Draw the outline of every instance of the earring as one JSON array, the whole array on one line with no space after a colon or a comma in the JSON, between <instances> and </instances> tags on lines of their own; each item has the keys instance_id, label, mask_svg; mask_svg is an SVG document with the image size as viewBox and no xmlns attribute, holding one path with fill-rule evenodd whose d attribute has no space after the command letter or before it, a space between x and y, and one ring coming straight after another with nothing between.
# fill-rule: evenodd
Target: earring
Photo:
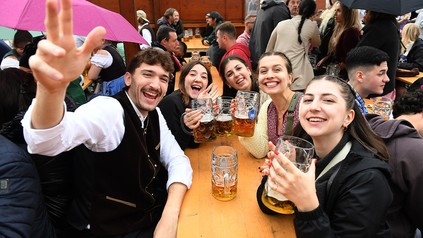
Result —
<instances>
[{"instance_id":1,"label":"earring","mask_svg":"<svg viewBox=\"0 0 423 238\"><path fill-rule=\"evenodd\" d=\"M348 127L348 123L346 126L343 126L344 131L347 131Z\"/></svg>"}]
</instances>

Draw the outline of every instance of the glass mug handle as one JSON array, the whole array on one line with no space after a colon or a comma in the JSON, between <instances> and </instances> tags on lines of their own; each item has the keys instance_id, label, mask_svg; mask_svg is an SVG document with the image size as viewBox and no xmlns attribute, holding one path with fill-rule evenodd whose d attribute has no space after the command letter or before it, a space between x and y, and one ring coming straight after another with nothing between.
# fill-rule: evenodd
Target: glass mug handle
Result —
<instances>
[{"instance_id":1,"label":"glass mug handle","mask_svg":"<svg viewBox=\"0 0 423 238\"><path fill-rule=\"evenodd\" d=\"M224 195L230 195L231 191L230 193L230 173L227 171L225 171L224 174L223 178L225 179L223 179L224 185Z\"/></svg>"}]
</instances>

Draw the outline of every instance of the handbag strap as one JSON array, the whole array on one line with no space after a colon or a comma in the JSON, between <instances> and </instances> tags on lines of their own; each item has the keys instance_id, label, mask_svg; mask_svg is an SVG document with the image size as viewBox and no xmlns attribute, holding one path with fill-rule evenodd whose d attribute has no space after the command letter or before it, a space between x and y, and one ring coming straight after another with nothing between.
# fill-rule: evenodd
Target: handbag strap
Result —
<instances>
[{"instance_id":1,"label":"handbag strap","mask_svg":"<svg viewBox=\"0 0 423 238\"><path fill-rule=\"evenodd\" d=\"M299 99L302 94L301 92L295 92L295 93L292 98L287 111L287 120L285 126L285 135L292 135L292 132L294 120L296 106Z\"/></svg>"},{"instance_id":2,"label":"handbag strap","mask_svg":"<svg viewBox=\"0 0 423 238\"><path fill-rule=\"evenodd\" d=\"M350 150L352 146L352 144L350 141L346 143L342 149L329 163L319 175L316 179L316 181L321 177L333 167L345 159ZM336 170L335 175L337 172Z\"/></svg>"}]
</instances>

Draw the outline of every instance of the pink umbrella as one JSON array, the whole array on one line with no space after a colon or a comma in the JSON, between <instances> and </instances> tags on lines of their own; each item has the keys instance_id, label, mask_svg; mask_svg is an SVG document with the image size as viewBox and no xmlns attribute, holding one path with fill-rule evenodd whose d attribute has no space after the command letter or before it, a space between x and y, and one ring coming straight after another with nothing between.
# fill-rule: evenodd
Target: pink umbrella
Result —
<instances>
[{"instance_id":1,"label":"pink umbrella","mask_svg":"<svg viewBox=\"0 0 423 238\"><path fill-rule=\"evenodd\" d=\"M131 42L149 45L147 42L127 20L119 14L100 7L92 3L85 0L72 0L73 12L74 35L86 36L91 30L97 26L103 26L107 32L104 38L109 40ZM10 0L4 1L0 4L0 25L15 29L39 31L45 31L44 21L45 17L45 0Z\"/></svg>"}]
</instances>

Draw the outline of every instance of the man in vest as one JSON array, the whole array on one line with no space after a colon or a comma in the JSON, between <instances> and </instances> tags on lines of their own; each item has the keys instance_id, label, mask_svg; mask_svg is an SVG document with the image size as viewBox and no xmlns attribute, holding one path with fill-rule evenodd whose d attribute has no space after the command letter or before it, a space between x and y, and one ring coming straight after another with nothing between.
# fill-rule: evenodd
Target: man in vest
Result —
<instances>
[{"instance_id":1,"label":"man in vest","mask_svg":"<svg viewBox=\"0 0 423 238\"><path fill-rule=\"evenodd\" d=\"M167 126L160 110L156 107L165 94L173 65L167 54L155 49L147 49L139 53L130 63L125 76L126 88L113 97L99 96L80 107L74 113L67 112L63 102L68 84L82 72L93 49L99 45L106 32L102 27L95 28L88 36L83 46L77 49L72 36L72 8L69 0L61 0L60 15L56 0L47 0L46 22L47 40L41 41L36 54L30 59L30 65L38 82L36 98L22 121L29 152L47 155L55 155L76 147L79 153L75 161L75 197L68 215L70 224L76 229L72 237L154 237L176 237L179 212L186 192L192 181L192 170L189 159L183 153Z\"/></svg>"}]
</instances>

